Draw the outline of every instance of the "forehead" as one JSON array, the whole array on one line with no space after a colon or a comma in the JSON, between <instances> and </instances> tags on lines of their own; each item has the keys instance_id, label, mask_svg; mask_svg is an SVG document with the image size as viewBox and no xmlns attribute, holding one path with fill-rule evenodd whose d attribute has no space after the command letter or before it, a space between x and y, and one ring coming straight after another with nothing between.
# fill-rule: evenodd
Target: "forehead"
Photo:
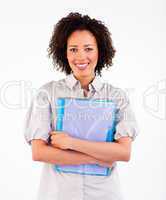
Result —
<instances>
[{"instance_id":1,"label":"forehead","mask_svg":"<svg viewBox=\"0 0 166 200\"><path fill-rule=\"evenodd\" d=\"M72 33L71 34L68 38L67 43L68 46L72 45L76 46L87 45L93 45L93 46L95 45L96 47L97 44L95 36L89 31L87 30L77 30Z\"/></svg>"}]
</instances>

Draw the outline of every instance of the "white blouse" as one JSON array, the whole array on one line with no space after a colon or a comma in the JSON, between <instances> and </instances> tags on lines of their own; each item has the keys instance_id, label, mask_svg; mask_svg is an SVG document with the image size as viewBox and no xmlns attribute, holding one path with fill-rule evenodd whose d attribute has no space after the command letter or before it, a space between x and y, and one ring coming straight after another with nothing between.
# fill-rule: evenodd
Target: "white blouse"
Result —
<instances>
[{"instance_id":1,"label":"white blouse","mask_svg":"<svg viewBox=\"0 0 166 200\"><path fill-rule=\"evenodd\" d=\"M126 94L122 89L114 87L110 84L103 82L101 77L97 76L95 78L89 85L89 90L85 91L81 87L80 82L71 74L58 81L52 81L43 85L38 91L34 98L32 100L31 105L28 110L25 121L25 130L24 135L27 142L31 145L31 140L36 139L41 139L47 142L50 131L55 130L56 124L56 111L55 102L56 98L63 97L98 99L108 99L113 101L116 103L117 109L116 117L117 119L116 130L114 138L116 140L124 136L129 136L134 140L138 133L137 124L133 113L130 106L129 100ZM38 195L38 200L102 200L100 199L109 200L123 200L122 199L116 161L112 168L110 176L98 176L64 173L57 172L53 170L52 164L44 163L43 167Z\"/></svg>"}]
</instances>

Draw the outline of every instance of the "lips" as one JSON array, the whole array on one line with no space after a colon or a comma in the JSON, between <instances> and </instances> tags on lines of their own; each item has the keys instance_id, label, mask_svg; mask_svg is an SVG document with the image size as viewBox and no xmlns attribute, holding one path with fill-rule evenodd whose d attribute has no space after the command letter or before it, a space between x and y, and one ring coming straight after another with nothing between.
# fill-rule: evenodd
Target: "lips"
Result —
<instances>
[{"instance_id":1,"label":"lips","mask_svg":"<svg viewBox=\"0 0 166 200\"><path fill-rule=\"evenodd\" d=\"M90 63L78 63L80 64L75 64L78 69L82 70L86 69L89 64Z\"/></svg>"}]
</instances>

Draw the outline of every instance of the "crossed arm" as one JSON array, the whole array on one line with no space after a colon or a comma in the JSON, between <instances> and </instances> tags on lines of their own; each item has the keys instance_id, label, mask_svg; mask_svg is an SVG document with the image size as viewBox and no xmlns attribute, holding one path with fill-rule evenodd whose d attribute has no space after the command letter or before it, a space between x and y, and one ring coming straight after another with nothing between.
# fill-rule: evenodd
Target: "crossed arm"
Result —
<instances>
[{"instance_id":1,"label":"crossed arm","mask_svg":"<svg viewBox=\"0 0 166 200\"><path fill-rule=\"evenodd\" d=\"M130 157L132 139L129 137L122 137L114 142L97 142L82 140L75 138L70 137L69 135L63 132L59 133L54 131L50 133L51 135L51 146L42 140L32 140L32 156L33 160L38 161L46 162L54 164L61 164L66 165L73 164L77 165L82 164L99 164L103 166L111 166L114 161L129 161Z\"/></svg>"}]
</instances>

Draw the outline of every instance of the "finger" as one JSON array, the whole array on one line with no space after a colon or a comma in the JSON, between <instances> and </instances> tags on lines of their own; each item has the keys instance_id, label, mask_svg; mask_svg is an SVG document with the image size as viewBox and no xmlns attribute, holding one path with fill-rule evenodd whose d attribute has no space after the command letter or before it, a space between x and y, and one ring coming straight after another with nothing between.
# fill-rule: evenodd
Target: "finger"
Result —
<instances>
[{"instance_id":1,"label":"finger","mask_svg":"<svg viewBox=\"0 0 166 200\"><path fill-rule=\"evenodd\" d=\"M51 135L54 135L58 133L56 131L52 131L48 133Z\"/></svg>"},{"instance_id":2,"label":"finger","mask_svg":"<svg viewBox=\"0 0 166 200\"><path fill-rule=\"evenodd\" d=\"M59 141L57 140L61 139L61 135L57 134L54 134L50 136L50 140L53 141Z\"/></svg>"},{"instance_id":3,"label":"finger","mask_svg":"<svg viewBox=\"0 0 166 200\"><path fill-rule=\"evenodd\" d=\"M52 135L65 133L61 131L51 131L49 134Z\"/></svg>"},{"instance_id":4,"label":"finger","mask_svg":"<svg viewBox=\"0 0 166 200\"><path fill-rule=\"evenodd\" d=\"M51 141L51 142L57 139L57 136L55 135L51 135L50 139Z\"/></svg>"},{"instance_id":5,"label":"finger","mask_svg":"<svg viewBox=\"0 0 166 200\"><path fill-rule=\"evenodd\" d=\"M112 165L110 163L99 161L99 163L97 163L101 166L106 167L111 167Z\"/></svg>"}]
</instances>

